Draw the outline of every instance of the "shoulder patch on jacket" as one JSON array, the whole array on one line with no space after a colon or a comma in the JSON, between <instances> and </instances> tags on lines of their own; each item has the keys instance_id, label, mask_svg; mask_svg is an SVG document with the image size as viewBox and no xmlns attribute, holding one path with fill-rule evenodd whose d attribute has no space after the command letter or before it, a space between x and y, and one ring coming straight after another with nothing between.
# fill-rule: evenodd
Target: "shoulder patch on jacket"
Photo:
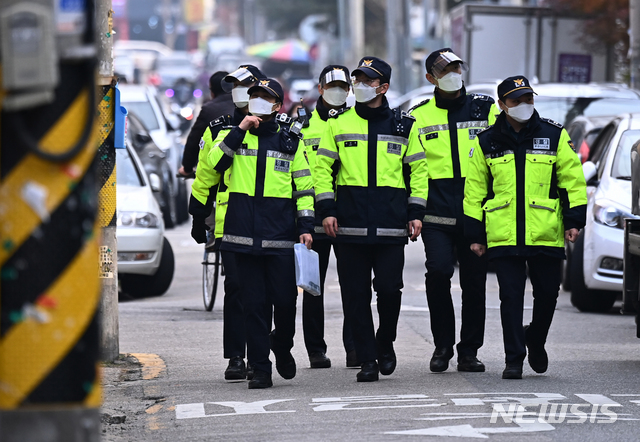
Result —
<instances>
[{"instance_id":1,"label":"shoulder patch on jacket","mask_svg":"<svg viewBox=\"0 0 640 442\"><path fill-rule=\"evenodd\" d=\"M491 96L484 94L475 93L471 93L467 95L469 95L474 99L485 101L487 101L491 103L494 103L495 101Z\"/></svg>"},{"instance_id":2,"label":"shoulder patch on jacket","mask_svg":"<svg viewBox=\"0 0 640 442\"><path fill-rule=\"evenodd\" d=\"M221 127L221 129L229 129L233 127L232 123L232 119L231 115L224 115L222 116L217 118L209 123L210 128Z\"/></svg>"},{"instance_id":3,"label":"shoulder patch on jacket","mask_svg":"<svg viewBox=\"0 0 640 442\"><path fill-rule=\"evenodd\" d=\"M346 108L336 109L330 109L328 113L329 118L336 118L340 115L347 111L348 110L352 108L348 107L344 107Z\"/></svg>"},{"instance_id":4,"label":"shoulder patch on jacket","mask_svg":"<svg viewBox=\"0 0 640 442\"><path fill-rule=\"evenodd\" d=\"M431 100L428 98L418 103L409 109L407 112L409 114L416 109L428 103Z\"/></svg>"},{"instance_id":5,"label":"shoulder patch on jacket","mask_svg":"<svg viewBox=\"0 0 640 442\"><path fill-rule=\"evenodd\" d=\"M542 117L541 116L540 120L547 123L552 125L561 129L563 128L563 125L551 119Z\"/></svg>"}]
</instances>

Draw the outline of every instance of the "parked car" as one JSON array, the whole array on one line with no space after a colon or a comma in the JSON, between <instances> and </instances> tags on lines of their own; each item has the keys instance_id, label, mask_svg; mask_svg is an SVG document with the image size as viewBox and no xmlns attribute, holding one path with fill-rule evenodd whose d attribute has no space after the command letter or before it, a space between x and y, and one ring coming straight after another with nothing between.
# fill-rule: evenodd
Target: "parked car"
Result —
<instances>
[{"instance_id":1,"label":"parked car","mask_svg":"<svg viewBox=\"0 0 640 442\"><path fill-rule=\"evenodd\" d=\"M161 92L174 86L178 80L185 80L194 83L198 74L196 68L191 61L191 57L187 51L175 51L168 55L160 55L155 59L150 80L154 86L158 87Z\"/></svg>"},{"instance_id":2,"label":"parked car","mask_svg":"<svg viewBox=\"0 0 640 442\"><path fill-rule=\"evenodd\" d=\"M619 115L605 126L592 145L590 159L583 166L587 183L588 204L586 225L573 246L568 246L564 277L569 283L571 291L571 303L580 310L596 312L608 311L622 291L623 263L624 218L637 218L631 214L631 181L630 151L633 144L640 139L640 113Z\"/></svg>"},{"instance_id":3,"label":"parked car","mask_svg":"<svg viewBox=\"0 0 640 442\"><path fill-rule=\"evenodd\" d=\"M394 99L390 100L390 107L393 108L399 107L402 110L406 112L407 111L417 104L427 99L432 99L435 87L435 86L431 84L419 87L409 92Z\"/></svg>"},{"instance_id":4,"label":"parked car","mask_svg":"<svg viewBox=\"0 0 640 442\"><path fill-rule=\"evenodd\" d=\"M188 220L188 194L184 180L177 178L176 174L180 166L184 147L180 138L180 134L168 121L156 97L156 91L154 87L138 85L123 85L119 87L121 94L121 103L128 111L137 116L147 130L153 141L164 153L172 173L172 183L170 191L175 201L175 213L171 213L165 223L167 229Z\"/></svg>"},{"instance_id":5,"label":"parked car","mask_svg":"<svg viewBox=\"0 0 640 442\"><path fill-rule=\"evenodd\" d=\"M126 149L116 149L117 185L117 221L116 234L118 242L118 273L122 291L134 297L162 295L167 291L172 281L175 266L173 252L170 244L164 236L164 224L159 206L152 193L152 188L157 191L160 184L157 176L153 179L146 174L140 160L132 147L128 145Z\"/></svg>"},{"instance_id":6,"label":"parked car","mask_svg":"<svg viewBox=\"0 0 640 442\"><path fill-rule=\"evenodd\" d=\"M127 116L127 129L126 134L129 142L136 152L142 163L145 171L149 177L156 176L160 182L160 188L153 193L162 211L163 221L167 224L175 223L175 219L177 211L176 206L176 199L173 191L173 174L170 166L163 151L156 146L151 137L139 118L134 113L130 112Z\"/></svg>"},{"instance_id":7,"label":"parked car","mask_svg":"<svg viewBox=\"0 0 640 442\"><path fill-rule=\"evenodd\" d=\"M573 143L577 153L582 163L586 162L589 159L590 147L593 143L602 129L614 116L599 116L595 117L577 116L566 128L569 135Z\"/></svg>"}]
</instances>

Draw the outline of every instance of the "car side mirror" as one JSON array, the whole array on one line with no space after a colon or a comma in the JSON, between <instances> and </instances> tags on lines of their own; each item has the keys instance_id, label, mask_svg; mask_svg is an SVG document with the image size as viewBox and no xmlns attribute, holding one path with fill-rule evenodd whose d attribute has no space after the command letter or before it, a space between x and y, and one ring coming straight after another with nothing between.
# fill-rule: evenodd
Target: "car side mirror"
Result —
<instances>
[{"instance_id":1,"label":"car side mirror","mask_svg":"<svg viewBox=\"0 0 640 442\"><path fill-rule=\"evenodd\" d=\"M596 166L593 162L589 161L587 161L582 165L583 169L583 173L586 181L588 183L596 176L597 170Z\"/></svg>"},{"instance_id":2,"label":"car side mirror","mask_svg":"<svg viewBox=\"0 0 640 442\"><path fill-rule=\"evenodd\" d=\"M153 192L161 192L162 190L162 183L159 176L155 173L151 173L148 175L149 179L150 186Z\"/></svg>"},{"instance_id":3,"label":"car side mirror","mask_svg":"<svg viewBox=\"0 0 640 442\"><path fill-rule=\"evenodd\" d=\"M152 139L148 134L142 133L137 133L135 136L135 141L139 144L146 144L152 141Z\"/></svg>"}]
</instances>

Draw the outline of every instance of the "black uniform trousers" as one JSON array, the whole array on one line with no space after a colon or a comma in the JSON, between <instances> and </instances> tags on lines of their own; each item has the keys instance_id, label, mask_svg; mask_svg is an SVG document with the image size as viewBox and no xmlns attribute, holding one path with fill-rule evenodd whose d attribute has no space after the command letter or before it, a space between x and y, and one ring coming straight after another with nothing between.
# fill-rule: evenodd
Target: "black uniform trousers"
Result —
<instances>
[{"instance_id":1,"label":"black uniform trousers","mask_svg":"<svg viewBox=\"0 0 640 442\"><path fill-rule=\"evenodd\" d=\"M491 259L495 265L501 303L500 309L504 344L507 364L521 365L526 355L525 336L523 328L523 315L525 286L527 275L527 264L530 279L533 287L533 309L532 320L527 335L529 342L534 345L544 345L553 317L558 295L561 277L561 258L552 257L541 254L531 256L505 256Z\"/></svg>"},{"instance_id":2,"label":"black uniform trousers","mask_svg":"<svg viewBox=\"0 0 640 442\"><path fill-rule=\"evenodd\" d=\"M321 239L313 241L312 249L318 253L319 261L321 296L315 296L305 291L303 293L303 301L302 308L304 341L308 354L320 352L327 353L327 347L324 337L324 290L325 282L329 261L332 242L328 239ZM344 295L341 292L344 318L342 335L344 347L346 352L354 350L353 339L349 322L344 311L345 305ZM334 246L334 254L336 250Z\"/></svg>"},{"instance_id":3,"label":"black uniform trousers","mask_svg":"<svg viewBox=\"0 0 640 442\"><path fill-rule=\"evenodd\" d=\"M224 267L224 293L223 316L223 350L224 358L245 357L246 338L245 335L244 314L240 297L240 288L238 280L237 267L234 252L226 251L221 251L221 256Z\"/></svg>"},{"instance_id":4,"label":"black uniform trousers","mask_svg":"<svg viewBox=\"0 0 640 442\"><path fill-rule=\"evenodd\" d=\"M346 302L346 316L351 325L355 349L358 359L362 363L378 360L376 340L382 343L390 343L395 340L401 303L401 290L403 286L402 273L404 265L404 245L360 244L341 243L336 245L338 249L337 266L341 290ZM372 292L371 287L371 275L372 269L374 274L373 287L377 296L377 309L379 317L379 328L375 334L371 307Z\"/></svg>"},{"instance_id":5,"label":"black uniform trousers","mask_svg":"<svg viewBox=\"0 0 640 442\"><path fill-rule=\"evenodd\" d=\"M269 356L271 347L276 354L288 353L293 346L294 341L297 292L295 280L295 268L293 251L288 255L255 255L235 252L242 306L244 311L248 361L255 370L272 373L272 366ZM271 321L271 311L273 311L273 320L275 327L271 333L272 345L270 341Z\"/></svg>"},{"instance_id":6,"label":"black uniform trousers","mask_svg":"<svg viewBox=\"0 0 640 442\"><path fill-rule=\"evenodd\" d=\"M451 278L453 277L456 258L459 263L459 274L462 298L460 341L457 345L458 358L477 355L477 351L483 344L485 325L486 278L487 270L487 257L479 257L470 250L470 245L464 237L462 226L440 226L435 224L425 223L421 233L425 250L426 260L425 264L427 271L425 275L426 294L430 313L431 328L436 349L453 348L456 340L455 316L451 293Z\"/></svg>"}]
</instances>

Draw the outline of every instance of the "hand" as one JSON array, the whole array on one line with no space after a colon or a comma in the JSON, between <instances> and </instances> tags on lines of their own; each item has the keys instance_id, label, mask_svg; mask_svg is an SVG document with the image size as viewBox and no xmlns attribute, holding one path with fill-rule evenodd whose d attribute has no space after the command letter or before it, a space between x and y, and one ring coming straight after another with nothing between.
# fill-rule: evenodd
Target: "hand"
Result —
<instances>
[{"instance_id":1,"label":"hand","mask_svg":"<svg viewBox=\"0 0 640 442\"><path fill-rule=\"evenodd\" d=\"M204 218L200 217L195 217L194 215L192 225L191 234L192 238L199 244L207 243L207 236L206 231L209 230L209 226L206 225Z\"/></svg>"},{"instance_id":2,"label":"hand","mask_svg":"<svg viewBox=\"0 0 640 442\"><path fill-rule=\"evenodd\" d=\"M261 121L262 123L262 119L256 116L248 115L247 116L246 115L240 124L239 123L239 128L245 131L249 130L254 127L258 128Z\"/></svg>"},{"instance_id":3,"label":"hand","mask_svg":"<svg viewBox=\"0 0 640 442\"><path fill-rule=\"evenodd\" d=\"M323 219L323 226L325 233L329 236L333 238L336 238L338 229L337 217L327 217Z\"/></svg>"},{"instance_id":4,"label":"hand","mask_svg":"<svg viewBox=\"0 0 640 442\"><path fill-rule=\"evenodd\" d=\"M419 236L421 231L422 223L420 220L411 220L408 224L408 229L410 236L410 240L412 241L416 241L418 236Z\"/></svg>"},{"instance_id":5,"label":"hand","mask_svg":"<svg viewBox=\"0 0 640 442\"><path fill-rule=\"evenodd\" d=\"M483 256L486 252L487 247L485 245L477 243L474 243L470 245L470 249L479 257Z\"/></svg>"},{"instance_id":6,"label":"hand","mask_svg":"<svg viewBox=\"0 0 640 442\"><path fill-rule=\"evenodd\" d=\"M188 177L192 174L193 174L193 170L192 170L188 172L184 169L184 166L181 166L178 171L178 172L181 176Z\"/></svg>"},{"instance_id":7,"label":"hand","mask_svg":"<svg viewBox=\"0 0 640 442\"><path fill-rule=\"evenodd\" d=\"M308 233L306 233L301 235L300 234L299 240L300 238L300 243L305 244L307 248L307 249L311 249L312 244L313 242L312 235Z\"/></svg>"},{"instance_id":8,"label":"hand","mask_svg":"<svg viewBox=\"0 0 640 442\"><path fill-rule=\"evenodd\" d=\"M575 228L571 228L571 229L565 231L565 238L566 240L572 242L570 243L574 243L578 236L579 232L579 230Z\"/></svg>"}]
</instances>

